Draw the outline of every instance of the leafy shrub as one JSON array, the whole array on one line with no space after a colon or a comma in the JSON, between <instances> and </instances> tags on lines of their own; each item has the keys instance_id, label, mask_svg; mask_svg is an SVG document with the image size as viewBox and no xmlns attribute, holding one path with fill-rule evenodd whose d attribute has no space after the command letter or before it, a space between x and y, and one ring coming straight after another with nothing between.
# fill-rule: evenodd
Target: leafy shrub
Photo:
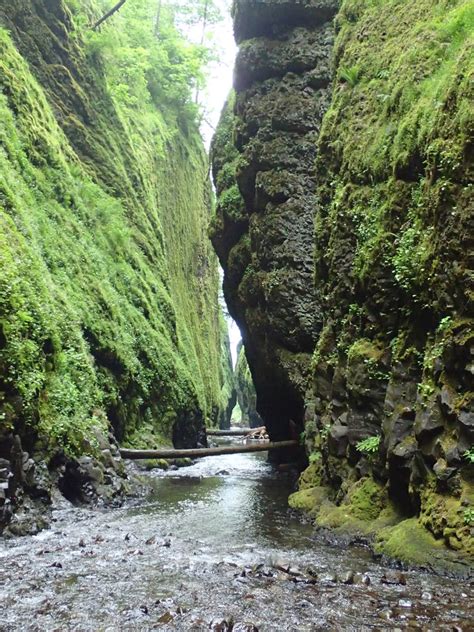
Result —
<instances>
[{"instance_id":1,"label":"leafy shrub","mask_svg":"<svg viewBox=\"0 0 474 632\"><path fill-rule=\"evenodd\" d=\"M465 510L463 516L465 525L470 525L474 523L474 508L470 507Z\"/></svg>"},{"instance_id":2,"label":"leafy shrub","mask_svg":"<svg viewBox=\"0 0 474 632\"><path fill-rule=\"evenodd\" d=\"M467 450L465 451L463 455L463 456L470 464L474 463L474 446Z\"/></svg>"},{"instance_id":3,"label":"leafy shrub","mask_svg":"<svg viewBox=\"0 0 474 632\"><path fill-rule=\"evenodd\" d=\"M380 444L381 439L380 435L375 435L367 438L358 442L356 446L357 450L362 453L366 455L373 455L378 451Z\"/></svg>"},{"instance_id":4,"label":"leafy shrub","mask_svg":"<svg viewBox=\"0 0 474 632\"><path fill-rule=\"evenodd\" d=\"M346 83L348 83L351 87L355 87L359 83L361 76L361 71L359 66L355 65L350 67L344 67L344 66L339 69L339 78Z\"/></svg>"}]
</instances>

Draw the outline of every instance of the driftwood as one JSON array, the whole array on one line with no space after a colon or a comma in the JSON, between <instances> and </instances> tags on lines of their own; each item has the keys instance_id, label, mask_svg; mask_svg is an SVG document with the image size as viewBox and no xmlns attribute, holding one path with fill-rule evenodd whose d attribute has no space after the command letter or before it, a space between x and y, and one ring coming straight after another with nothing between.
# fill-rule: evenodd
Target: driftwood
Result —
<instances>
[{"instance_id":1,"label":"driftwood","mask_svg":"<svg viewBox=\"0 0 474 632\"><path fill-rule=\"evenodd\" d=\"M293 448L299 446L299 442L295 440L289 440L285 441L270 442L252 445L224 446L209 448L183 449L156 449L144 450L122 449L120 451L121 456L126 459L158 459L162 458L166 459L177 458L197 458L209 456L214 456L230 454L249 453L284 448Z\"/></svg>"},{"instance_id":2,"label":"driftwood","mask_svg":"<svg viewBox=\"0 0 474 632\"><path fill-rule=\"evenodd\" d=\"M245 437L246 440L250 439L251 441L252 439L259 440L268 440L269 438L267 431L265 426L261 426L250 430L250 431Z\"/></svg>"}]
</instances>

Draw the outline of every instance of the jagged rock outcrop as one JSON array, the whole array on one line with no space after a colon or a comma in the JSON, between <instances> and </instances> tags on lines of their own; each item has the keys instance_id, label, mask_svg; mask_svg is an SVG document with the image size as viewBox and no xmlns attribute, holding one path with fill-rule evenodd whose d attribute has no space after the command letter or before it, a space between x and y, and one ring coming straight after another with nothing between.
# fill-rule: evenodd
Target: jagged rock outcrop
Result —
<instances>
[{"instance_id":1,"label":"jagged rock outcrop","mask_svg":"<svg viewBox=\"0 0 474 632\"><path fill-rule=\"evenodd\" d=\"M150 26L155 6L150 0L150 19L125 5L118 20L109 21L98 34L88 28L98 10L95 2L71 3L64 0L16 0L0 6L0 397L0 527L29 496L49 503L51 484L65 478L77 483L56 483L65 490L76 485L100 487L115 469L115 446L108 441L110 428L120 442L148 446L175 438L176 444L194 446L202 438L205 423L217 424L230 415L233 390L228 342L218 301L218 265L207 235L211 198L207 159L185 91L177 95L164 80L179 59L168 60ZM157 63L141 65L145 48ZM93 466L83 459L95 457Z\"/></svg>"},{"instance_id":2,"label":"jagged rock outcrop","mask_svg":"<svg viewBox=\"0 0 474 632\"><path fill-rule=\"evenodd\" d=\"M321 309L313 289L313 225L315 204L315 175L316 143L323 115L329 104L330 56L333 40L332 18L337 8L335 0L310 0L303 2L235 2L234 12L236 41L240 44L235 71L235 91L225 109L212 149L214 174L218 197L218 206L212 229L212 239L225 273L224 290L229 309L241 329L247 357L258 395L257 407L273 439L287 438L291 419L295 428L302 424L305 393L309 383L309 365L317 334L321 327Z\"/></svg>"}]
</instances>

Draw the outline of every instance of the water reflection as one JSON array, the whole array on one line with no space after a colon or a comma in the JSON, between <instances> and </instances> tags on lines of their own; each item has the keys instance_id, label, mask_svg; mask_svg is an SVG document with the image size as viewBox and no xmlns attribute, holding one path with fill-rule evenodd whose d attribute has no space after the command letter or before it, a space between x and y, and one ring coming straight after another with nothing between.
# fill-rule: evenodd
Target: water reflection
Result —
<instances>
[{"instance_id":1,"label":"water reflection","mask_svg":"<svg viewBox=\"0 0 474 632\"><path fill-rule=\"evenodd\" d=\"M56 527L35 537L14 540L0 544L0 632L70 630L81 632L101 630L209 630L209 622L216 617L253 622L261 631L284 631L396 629L434 630L468 629L474 614L471 585L412 571L406 573L406 585L387 585L381 580L387 569L373 561L367 551L358 549L336 550L311 539L311 526L302 524L288 512L286 500L292 484L285 474L276 474L261 455L233 455L203 459L191 467L172 472L153 472L146 475L151 487L148 497L132 508L95 511L76 509L56 513ZM281 557L303 569L310 565L320 575L316 585L299 584L287 577L257 576L250 570ZM346 584L330 580L336 575L341 577L352 571L369 574L371 586Z\"/></svg>"}]
</instances>

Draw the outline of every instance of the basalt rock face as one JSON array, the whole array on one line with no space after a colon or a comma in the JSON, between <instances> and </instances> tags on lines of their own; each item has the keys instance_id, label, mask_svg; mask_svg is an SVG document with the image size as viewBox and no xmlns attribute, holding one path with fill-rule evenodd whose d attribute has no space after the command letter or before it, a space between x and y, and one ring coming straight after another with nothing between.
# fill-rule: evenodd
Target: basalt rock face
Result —
<instances>
[{"instance_id":1,"label":"basalt rock face","mask_svg":"<svg viewBox=\"0 0 474 632\"><path fill-rule=\"evenodd\" d=\"M241 426L246 427L256 428L263 425L262 419L257 411L256 391L245 354L245 350L241 342L237 348L238 356L235 371L235 380L237 395L237 400L241 413Z\"/></svg>"},{"instance_id":2,"label":"basalt rock face","mask_svg":"<svg viewBox=\"0 0 474 632\"><path fill-rule=\"evenodd\" d=\"M317 140L323 115L329 105L330 91L330 58L333 41L332 19L338 4L329 0L325 2L236 2L234 9L236 39L240 44L235 71L235 91L225 109L213 146L213 167L218 196L218 209L212 228L212 239L225 272L224 291L231 312L241 328L248 361L257 392L257 407L273 439L289 437L291 420L294 432L302 424L305 394L309 384L309 365L317 334L321 327L321 309L313 289L313 222L316 203L314 166L317 153Z\"/></svg>"},{"instance_id":3,"label":"basalt rock face","mask_svg":"<svg viewBox=\"0 0 474 632\"><path fill-rule=\"evenodd\" d=\"M228 107L215 142L215 169L221 193L213 239L226 272L226 297L243 330L249 364L255 379L259 408L270 427L272 413L297 420L305 397L304 428L310 465L301 478L301 490L292 500L293 506L309 509L318 524L377 537L376 550L394 558L431 565L435 548L449 570L459 569L451 551L459 551L467 558L474 556L474 459L472 250L474 234L472 76L472 8L463 2L343 0L335 18L336 40L332 47L332 23L320 23L322 3L236 2L236 35L241 47L236 64L235 105ZM326 62L332 48L334 80L329 91L330 65Z\"/></svg>"},{"instance_id":4,"label":"basalt rock face","mask_svg":"<svg viewBox=\"0 0 474 632\"><path fill-rule=\"evenodd\" d=\"M472 98L472 21L463 2L450 4L425 2L402 3L394 1L378 7L365 3L345 2L336 20L339 30L335 51L336 77L331 106L326 116L319 141L315 235L316 290L324 307L324 325L317 342L314 357L314 398L306 412L306 433L314 485L325 485L340 514L321 509L320 524L343 525L348 515L356 516L361 489L376 484L376 496L387 494L375 516L364 515L380 533L379 550L394 557L416 559L402 528L386 525L411 516L407 534L415 524L426 562L431 555L422 542L428 530L433 545L443 544L474 557L473 518L473 348L472 257L474 218L472 138L474 123L468 104Z\"/></svg>"}]
</instances>

